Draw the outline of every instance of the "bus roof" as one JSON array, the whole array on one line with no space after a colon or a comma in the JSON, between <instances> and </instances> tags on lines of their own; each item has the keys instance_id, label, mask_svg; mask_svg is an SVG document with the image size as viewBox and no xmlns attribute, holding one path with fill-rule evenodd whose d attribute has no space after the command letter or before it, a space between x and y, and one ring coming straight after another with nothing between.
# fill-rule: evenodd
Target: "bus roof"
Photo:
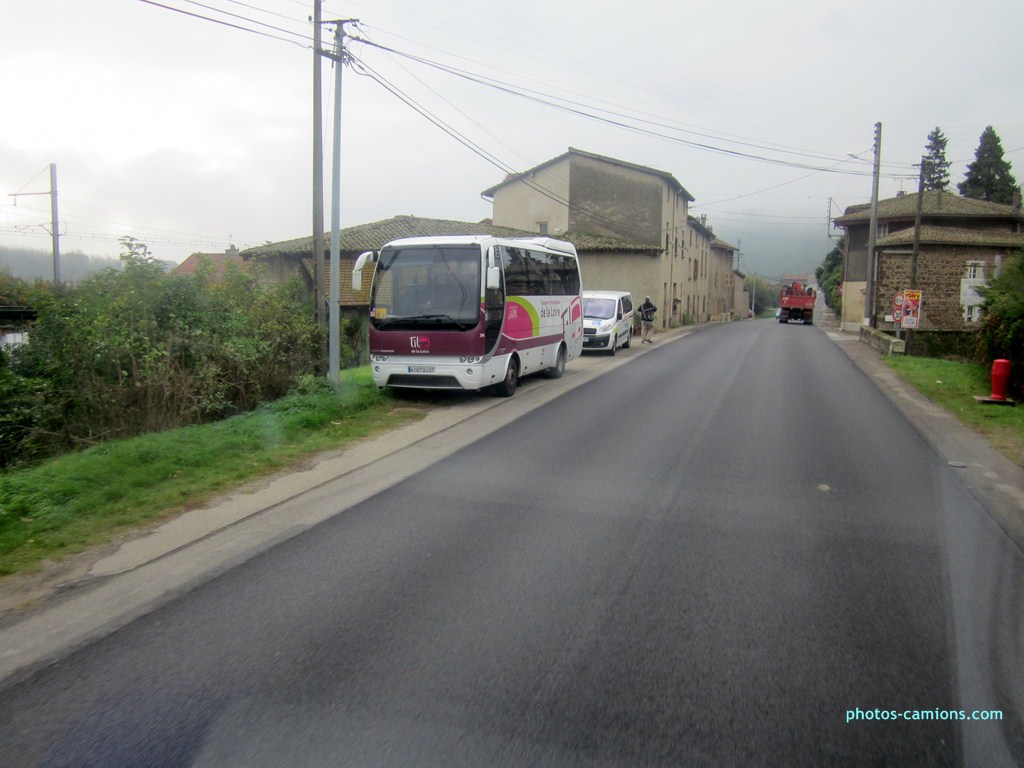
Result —
<instances>
[{"instance_id":1,"label":"bus roof","mask_svg":"<svg viewBox=\"0 0 1024 768\"><path fill-rule=\"evenodd\" d=\"M481 234L473 235L432 236L402 238L388 242L384 247L399 247L449 245L479 245L483 247L497 244L512 245L520 245L530 244L550 250L576 255L575 246L570 242L542 236L514 238L504 238Z\"/></svg>"}]
</instances>

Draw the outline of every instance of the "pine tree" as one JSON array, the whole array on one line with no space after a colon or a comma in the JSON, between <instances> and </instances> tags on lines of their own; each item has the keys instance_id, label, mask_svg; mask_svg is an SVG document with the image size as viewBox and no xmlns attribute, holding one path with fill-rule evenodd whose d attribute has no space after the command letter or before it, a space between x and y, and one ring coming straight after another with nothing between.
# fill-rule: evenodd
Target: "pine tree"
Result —
<instances>
[{"instance_id":1,"label":"pine tree","mask_svg":"<svg viewBox=\"0 0 1024 768\"><path fill-rule=\"evenodd\" d=\"M938 126L928 136L927 153L924 158L924 190L946 190L950 182L949 170L950 164L946 157L946 148L948 140Z\"/></svg>"},{"instance_id":2,"label":"pine tree","mask_svg":"<svg viewBox=\"0 0 1024 768\"><path fill-rule=\"evenodd\" d=\"M975 161L968 165L964 181L957 186L960 194L966 197L1004 204L1012 204L1017 187L1017 183L1011 172L1010 164L1003 157L1003 149L999 138L992 126L988 126L981 135L978 148L975 153Z\"/></svg>"}]
</instances>

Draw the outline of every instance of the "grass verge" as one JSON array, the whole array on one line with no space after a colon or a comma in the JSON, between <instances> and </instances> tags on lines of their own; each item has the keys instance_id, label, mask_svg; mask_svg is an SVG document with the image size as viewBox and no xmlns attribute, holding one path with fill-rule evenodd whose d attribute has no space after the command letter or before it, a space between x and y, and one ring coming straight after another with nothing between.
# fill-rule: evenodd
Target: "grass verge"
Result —
<instances>
[{"instance_id":1,"label":"grass verge","mask_svg":"<svg viewBox=\"0 0 1024 768\"><path fill-rule=\"evenodd\" d=\"M394 402L374 385L367 368L343 372L341 387L336 393L325 386L294 394L251 412L217 422L102 444L84 451L62 456L38 465L0 475L0 576L33 571L46 560L55 560L112 539L130 529L137 528L198 505L242 483L288 467L317 452L340 448L361 438L423 417L424 411L396 408Z\"/></svg>"},{"instance_id":2,"label":"grass verge","mask_svg":"<svg viewBox=\"0 0 1024 768\"><path fill-rule=\"evenodd\" d=\"M983 365L945 360L904 356L887 356L884 360L896 373L923 394L958 417L961 422L985 436L992 444L1017 465L1024 467L1024 407L980 404L973 397L977 395L988 396L991 391L991 371Z\"/></svg>"}]
</instances>

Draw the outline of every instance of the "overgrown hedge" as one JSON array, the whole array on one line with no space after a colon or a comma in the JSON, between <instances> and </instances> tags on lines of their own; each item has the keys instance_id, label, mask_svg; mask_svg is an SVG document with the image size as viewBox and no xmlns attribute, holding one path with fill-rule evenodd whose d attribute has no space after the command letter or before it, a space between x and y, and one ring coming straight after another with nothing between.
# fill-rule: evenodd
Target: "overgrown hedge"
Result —
<instances>
[{"instance_id":1,"label":"overgrown hedge","mask_svg":"<svg viewBox=\"0 0 1024 768\"><path fill-rule=\"evenodd\" d=\"M841 288L843 284L843 256L845 239L841 238L831 252L827 254L821 265L815 271L816 279L820 290L823 294L826 305L838 315L842 314L842 301Z\"/></svg>"},{"instance_id":2,"label":"overgrown hedge","mask_svg":"<svg viewBox=\"0 0 1024 768\"><path fill-rule=\"evenodd\" d=\"M190 276L167 275L162 264L150 256L144 245L127 242L121 270L108 270L73 287L31 291L31 301L38 314L27 343L0 353L0 466L41 458L113 437L124 437L213 420L250 409L286 394L297 375L315 371L320 339L311 308L297 286L262 288L253 274L234 269L216 281L209 266Z\"/></svg>"},{"instance_id":3,"label":"overgrown hedge","mask_svg":"<svg viewBox=\"0 0 1024 768\"><path fill-rule=\"evenodd\" d=\"M1005 262L999 276L995 278L984 288L979 290L985 300L983 305L984 317L981 334L985 352L989 362L998 359L1008 359L1011 363L1010 390L1018 397L1024 396L1024 249Z\"/></svg>"}]
</instances>

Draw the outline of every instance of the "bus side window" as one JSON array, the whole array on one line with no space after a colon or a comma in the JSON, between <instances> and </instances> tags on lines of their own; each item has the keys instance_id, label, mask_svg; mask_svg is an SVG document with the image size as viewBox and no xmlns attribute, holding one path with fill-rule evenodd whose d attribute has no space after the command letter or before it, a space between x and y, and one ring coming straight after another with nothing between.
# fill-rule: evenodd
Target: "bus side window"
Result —
<instances>
[{"instance_id":1,"label":"bus side window","mask_svg":"<svg viewBox=\"0 0 1024 768\"><path fill-rule=\"evenodd\" d=\"M557 295L578 295L580 291L580 286L576 261L572 257L552 254L552 273L558 275L558 284Z\"/></svg>"},{"instance_id":2,"label":"bus side window","mask_svg":"<svg viewBox=\"0 0 1024 768\"><path fill-rule=\"evenodd\" d=\"M527 261L529 273L528 282L530 295L549 295L553 292L548 267L547 254L543 252L527 251Z\"/></svg>"},{"instance_id":3,"label":"bus side window","mask_svg":"<svg viewBox=\"0 0 1024 768\"><path fill-rule=\"evenodd\" d=\"M518 248L502 248L503 258L505 262L505 280L506 292L510 295L526 295L530 293L528 264L525 252Z\"/></svg>"}]
</instances>

